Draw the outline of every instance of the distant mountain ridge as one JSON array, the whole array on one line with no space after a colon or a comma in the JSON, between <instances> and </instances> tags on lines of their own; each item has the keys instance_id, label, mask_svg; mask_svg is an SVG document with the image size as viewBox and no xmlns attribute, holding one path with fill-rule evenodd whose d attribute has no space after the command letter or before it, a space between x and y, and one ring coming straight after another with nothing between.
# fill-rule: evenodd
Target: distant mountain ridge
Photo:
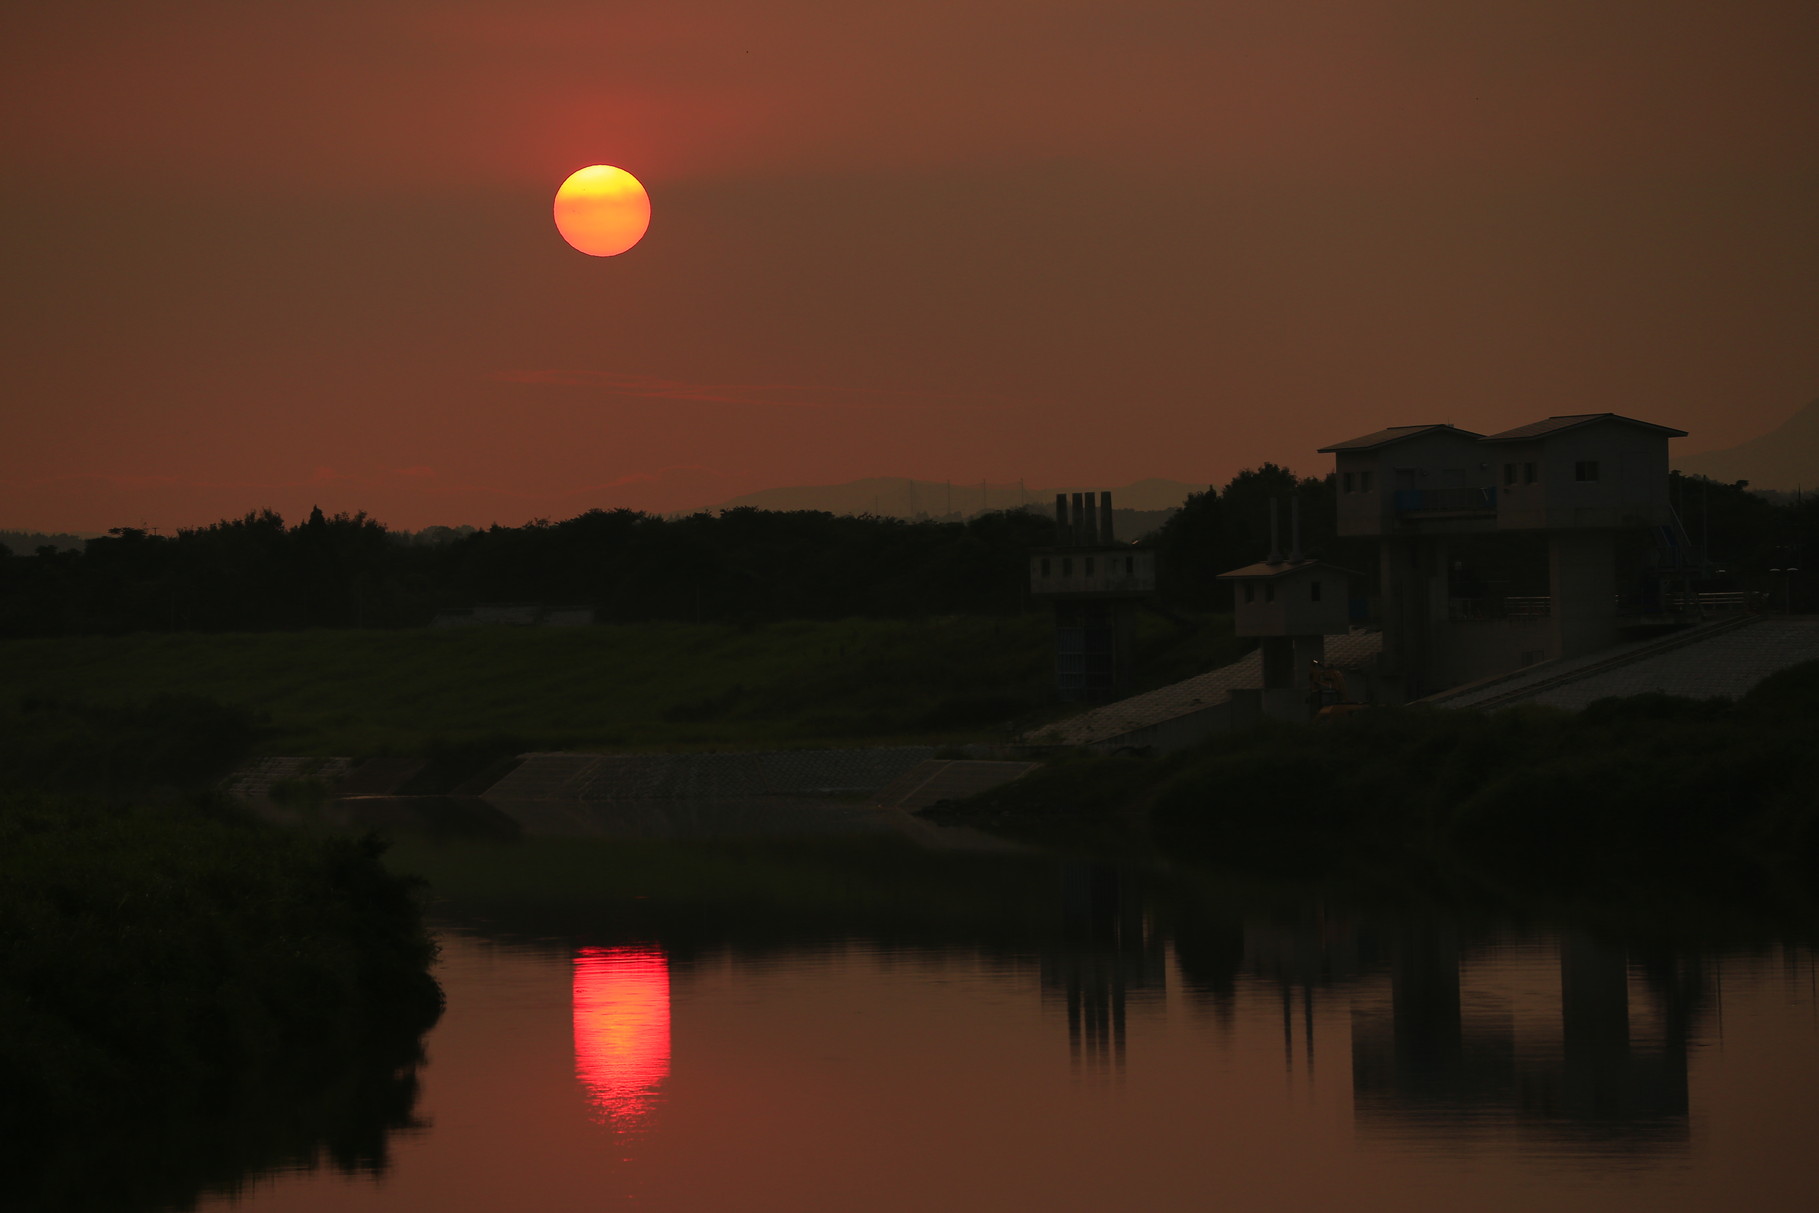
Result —
<instances>
[{"instance_id":1,"label":"distant mountain ridge","mask_svg":"<svg viewBox=\"0 0 1819 1213\"><path fill-rule=\"evenodd\" d=\"M33 531L0 530L0 546L6 547L13 555L24 556L34 555L39 547L47 546L62 551L82 551L87 539L95 536L69 533L49 533Z\"/></svg>"},{"instance_id":2,"label":"distant mountain ridge","mask_svg":"<svg viewBox=\"0 0 1819 1213\"><path fill-rule=\"evenodd\" d=\"M1775 430L1760 437L1726 449L1672 458L1673 467L1688 474L1701 475L1727 484L1746 479L1751 489L1788 491L1819 486L1819 400L1813 400Z\"/></svg>"},{"instance_id":3,"label":"distant mountain ridge","mask_svg":"<svg viewBox=\"0 0 1819 1213\"><path fill-rule=\"evenodd\" d=\"M1118 511L1156 512L1177 509L1190 493L1204 491L1207 486L1150 477L1124 486L1108 485L1032 488L1017 484L938 482L899 478L874 477L833 485L779 487L742 495L707 507L710 512L746 507L775 511L813 510L831 513L906 518L965 518L990 510L1014 509L1027 505L1049 513L1056 493L1110 491Z\"/></svg>"}]
</instances>

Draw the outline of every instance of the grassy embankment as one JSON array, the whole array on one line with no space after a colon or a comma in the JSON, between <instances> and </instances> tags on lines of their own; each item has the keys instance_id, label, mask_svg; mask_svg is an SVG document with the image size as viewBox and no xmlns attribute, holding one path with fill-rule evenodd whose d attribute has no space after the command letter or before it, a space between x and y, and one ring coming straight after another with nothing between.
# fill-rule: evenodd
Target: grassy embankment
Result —
<instances>
[{"instance_id":1,"label":"grassy embankment","mask_svg":"<svg viewBox=\"0 0 1819 1213\"><path fill-rule=\"evenodd\" d=\"M420 754L441 746L486 743L529 749L672 749L874 744L992 739L1056 714L1052 693L1052 624L1041 614L1007 618L953 617L922 621L856 620L758 625L655 624L546 629L488 628L221 634L181 633L0 641L0 682L20 695L120 704L171 691L199 695L257 713L270 724L256 749L271 754L363 756L383 752ZM1227 617L1208 617L1192 632L1154 618L1144 619L1139 642L1143 667L1151 685L1187 676L1237 656Z\"/></svg>"},{"instance_id":2,"label":"grassy embankment","mask_svg":"<svg viewBox=\"0 0 1819 1213\"><path fill-rule=\"evenodd\" d=\"M1226 872L1327 880L1337 877L1409 891L1505 893L1516 899L1557 894L1742 905L1772 903L1810 914L1819 859L1819 662L1781 672L1738 702L1652 695L1602 701L1579 713L1530 707L1493 712L1386 709L1307 726L1271 725L1163 759L1083 758L1057 764L942 815L1023 834L1142 842L1173 861Z\"/></svg>"},{"instance_id":3,"label":"grassy embankment","mask_svg":"<svg viewBox=\"0 0 1819 1213\"><path fill-rule=\"evenodd\" d=\"M362 1075L343 1084L364 1098L410 1068L417 1036L438 1014L441 997L427 970L434 954L411 884L386 872L371 841L305 838L258 825L203 790L244 754L257 732L249 714L206 701L168 696L133 708L36 703L0 708L0 769L8 773L0 807L0 1131L6 1157L0 1204L22 1191L32 1204L81 1203L106 1186L98 1177L61 1173L49 1162L95 1134L127 1142L149 1125L215 1125L195 1132L197 1152L211 1135L247 1138L259 1123L266 1153L308 1159L319 1139L295 1115L355 1069ZM344 1117L346 1101L338 1098L322 1115ZM144 1175L107 1179L130 1185Z\"/></svg>"}]
</instances>

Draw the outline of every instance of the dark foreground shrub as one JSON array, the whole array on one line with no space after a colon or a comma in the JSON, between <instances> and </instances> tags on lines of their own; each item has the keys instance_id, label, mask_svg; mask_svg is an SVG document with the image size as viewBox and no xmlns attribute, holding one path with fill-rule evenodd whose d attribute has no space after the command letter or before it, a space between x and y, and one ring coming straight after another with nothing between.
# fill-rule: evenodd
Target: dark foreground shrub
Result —
<instances>
[{"instance_id":1,"label":"dark foreground shrub","mask_svg":"<svg viewBox=\"0 0 1819 1213\"><path fill-rule=\"evenodd\" d=\"M1513 884L1590 885L1611 881L1671 883L1693 877L1735 884L1755 873L1778 873L1794 889L1819 866L1819 746L1814 745L1818 664L1772 681L1741 703L1650 695L1602 701L1577 714L1531 709L1488 714L1387 709L1308 726L1272 726L1222 738L1169 764L1169 777L1156 789L1151 818L1154 838L1164 851L1184 859L1255 871L1324 871L1346 866L1468 868Z\"/></svg>"},{"instance_id":2,"label":"dark foreground shrub","mask_svg":"<svg viewBox=\"0 0 1819 1213\"><path fill-rule=\"evenodd\" d=\"M270 1069L352 1048L378 1034L414 1036L438 1015L441 995L427 971L435 949L422 923L412 887L382 869L374 840L311 840L274 831L192 802L123 807L37 793L0 799L0 849L7 879L0 883L0 1135L205 1100L254 1082Z\"/></svg>"}]
</instances>

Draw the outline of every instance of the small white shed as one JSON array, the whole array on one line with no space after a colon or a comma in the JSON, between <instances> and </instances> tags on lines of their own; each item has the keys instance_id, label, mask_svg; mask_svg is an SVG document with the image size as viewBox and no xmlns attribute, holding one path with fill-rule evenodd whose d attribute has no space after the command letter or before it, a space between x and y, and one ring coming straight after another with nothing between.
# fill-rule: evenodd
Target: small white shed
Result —
<instances>
[{"instance_id":1,"label":"small white shed","mask_svg":"<svg viewBox=\"0 0 1819 1213\"><path fill-rule=\"evenodd\" d=\"M1297 561L1260 562L1220 574L1218 579L1234 583L1234 633L1240 636L1304 636L1348 634L1350 627L1348 605L1350 571L1322 561L1305 559Z\"/></svg>"}]
</instances>

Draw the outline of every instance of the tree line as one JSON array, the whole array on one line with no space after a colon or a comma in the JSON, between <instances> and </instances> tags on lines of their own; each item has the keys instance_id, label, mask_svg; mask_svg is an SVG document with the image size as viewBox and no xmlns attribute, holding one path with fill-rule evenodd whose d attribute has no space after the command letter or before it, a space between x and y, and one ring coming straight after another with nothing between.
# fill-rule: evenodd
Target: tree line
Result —
<instances>
[{"instance_id":1,"label":"tree line","mask_svg":"<svg viewBox=\"0 0 1819 1213\"><path fill-rule=\"evenodd\" d=\"M163 630L270 630L315 627L405 627L426 625L442 610L502 601L587 606L605 620L765 621L774 619L1016 612L1026 607L1026 552L1052 538L1053 523L1032 512L984 514L964 523L905 522L897 519L743 509L671 519L628 510L590 511L568 520L454 533L437 543L391 532L364 513L325 515L318 509L295 525L268 509L166 537L124 527L88 541L83 550L0 556L0 635L46 635Z\"/></svg>"},{"instance_id":2,"label":"tree line","mask_svg":"<svg viewBox=\"0 0 1819 1213\"><path fill-rule=\"evenodd\" d=\"M427 625L440 611L483 603L520 602L589 607L603 620L753 622L782 619L1020 613L1028 609L1027 555L1054 542L1053 520L1034 509L988 512L960 522L742 509L670 518L628 510L590 511L564 521L502 527L393 532L363 513L326 515L318 509L294 525L269 509L166 536L120 527L73 550L43 545L32 555L0 549L0 635L23 636L166 630L278 630L311 627L406 627ZM1291 547L1289 501L1300 499L1300 549L1360 574L1354 595L1369 595L1377 567L1374 542L1336 537L1332 478L1303 478L1268 462L1196 495L1144 540L1158 550L1158 596L1165 607L1205 611L1229 610L1230 591L1217 574L1264 557L1271 547L1269 502L1280 502L1278 548ZM1801 565L1819 552L1819 501L1773 501L1735 486L1675 475L1670 491L1691 535L1738 586L1790 589L1767 571ZM1811 594L1796 577L1792 597Z\"/></svg>"}]
</instances>

